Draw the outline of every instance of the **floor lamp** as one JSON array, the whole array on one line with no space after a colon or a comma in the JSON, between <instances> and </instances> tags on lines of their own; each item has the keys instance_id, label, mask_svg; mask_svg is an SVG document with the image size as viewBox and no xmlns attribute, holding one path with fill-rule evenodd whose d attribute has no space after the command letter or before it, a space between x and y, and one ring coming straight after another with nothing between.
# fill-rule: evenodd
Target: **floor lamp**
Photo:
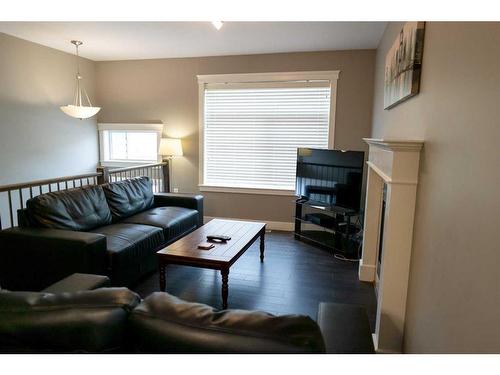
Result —
<instances>
[{"instance_id":1,"label":"floor lamp","mask_svg":"<svg viewBox=\"0 0 500 375\"><path fill-rule=\"evenodd\" d=\"M182 144L180 139L168 138L161 138L160 143L159 154L164 157L164 161L168 161L168 192L171 192L171 183L172 177L171 179L172 174L171 173L171 164L173 164L173 156L183 156Z\"/></svg>"}]
</instances>

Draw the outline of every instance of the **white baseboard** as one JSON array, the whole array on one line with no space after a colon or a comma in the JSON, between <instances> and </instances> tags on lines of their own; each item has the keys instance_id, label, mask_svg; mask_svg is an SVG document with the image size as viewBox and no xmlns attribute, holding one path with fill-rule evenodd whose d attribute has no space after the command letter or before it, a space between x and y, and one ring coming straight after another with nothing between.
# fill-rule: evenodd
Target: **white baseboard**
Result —
<instances>
[{"instance_id":1,"label":"white baseboard","mask_svg":"<svg viewBox=\"0 0 500 375\"><path fill-rule=\"evenodd\" d=\"M359 270L359 280L367 282L374 282L375 280L376 265L369 265L363 264L362 260L360 261Z\"/></svg>"},{"instance_id":2,"label":"white baseboard","mask_svg":"<svg viewBox=\"0 0 500 375\"><path fill-rule=\"evenodd\" d=\"M266 228L271 230L286 231L293 231L294 229L294 223L292 222L269 221L267 220L255 220L236 218L215 217L209 216L204 216L204 223L205 223L210 220L215 218L231 220L239 220L243 221L260 222L265 222L266 224Z\"/></svg>"}]
</instances>

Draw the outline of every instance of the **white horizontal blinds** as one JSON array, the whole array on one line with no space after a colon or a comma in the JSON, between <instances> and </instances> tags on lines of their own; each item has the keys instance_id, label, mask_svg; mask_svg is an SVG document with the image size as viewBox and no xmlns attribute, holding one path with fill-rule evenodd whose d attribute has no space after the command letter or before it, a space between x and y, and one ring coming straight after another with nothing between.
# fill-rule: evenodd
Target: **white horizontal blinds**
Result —
<instances>
[{"instance_id":1,"label":"white horizontal blinds","mask_svg":"<svg viewBox=\"0 0 500 375\"><path fill-rule=\"evenodd\" d=\"M241 85L222 88L216 84L214 89L209 86L205 88L204 143L204 184L216 186L261 188L268 189L294 189L295 185L296 159L297 147L328 148L329 115L330 111L330 86L324 82L315 83L289 84L278 83L274 86L254 84L252 89Z\"/></svg>"}]
</instances>

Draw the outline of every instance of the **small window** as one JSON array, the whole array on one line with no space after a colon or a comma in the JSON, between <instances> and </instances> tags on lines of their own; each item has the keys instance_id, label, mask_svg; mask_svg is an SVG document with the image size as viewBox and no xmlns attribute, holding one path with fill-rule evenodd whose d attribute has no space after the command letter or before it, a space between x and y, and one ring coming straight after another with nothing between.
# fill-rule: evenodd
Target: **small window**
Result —
<instances>
[{"instance_id":1,"label":"small window","mask_svg":"<svg viewBox=\"0 0 500 375\"><path fill-rule=\"evenodd\" d=\"M163 125L159 124L99 124L100 144L100 157L101 163L112 162L121 165L129 163L150 163L158 161L158 147L162 132Z\"/></svg>"},{"instance_id":2,"label":"small window","mask_svg":"<svg viewBox=\"0 0 500 375\"><path fill-rule=\"evenodd\" d=\"M157 146L158 140L156 132L123 131L109 131L109 160L114 161L157 161Z\"/></svg>"}]
</instances>

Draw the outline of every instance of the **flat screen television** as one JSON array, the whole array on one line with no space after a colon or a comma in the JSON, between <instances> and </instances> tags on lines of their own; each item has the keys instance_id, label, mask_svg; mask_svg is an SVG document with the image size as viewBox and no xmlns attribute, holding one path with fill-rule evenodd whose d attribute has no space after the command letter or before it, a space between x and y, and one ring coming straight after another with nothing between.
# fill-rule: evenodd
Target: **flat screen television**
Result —
<instances>
[{"instance_id":1,"label":"flat screen television","mask_svg":"<svg viewBox=\"0 0 500 375\"><path fill-rule=\"evenodd\" d=\"M332 206L337 206L358 211L360 207L364 158L364 151L347 151L306 148L298 148L297 155L296 186L296 194L300 199L310 201L311 203Z\"/></svg>"}]
</instances>

